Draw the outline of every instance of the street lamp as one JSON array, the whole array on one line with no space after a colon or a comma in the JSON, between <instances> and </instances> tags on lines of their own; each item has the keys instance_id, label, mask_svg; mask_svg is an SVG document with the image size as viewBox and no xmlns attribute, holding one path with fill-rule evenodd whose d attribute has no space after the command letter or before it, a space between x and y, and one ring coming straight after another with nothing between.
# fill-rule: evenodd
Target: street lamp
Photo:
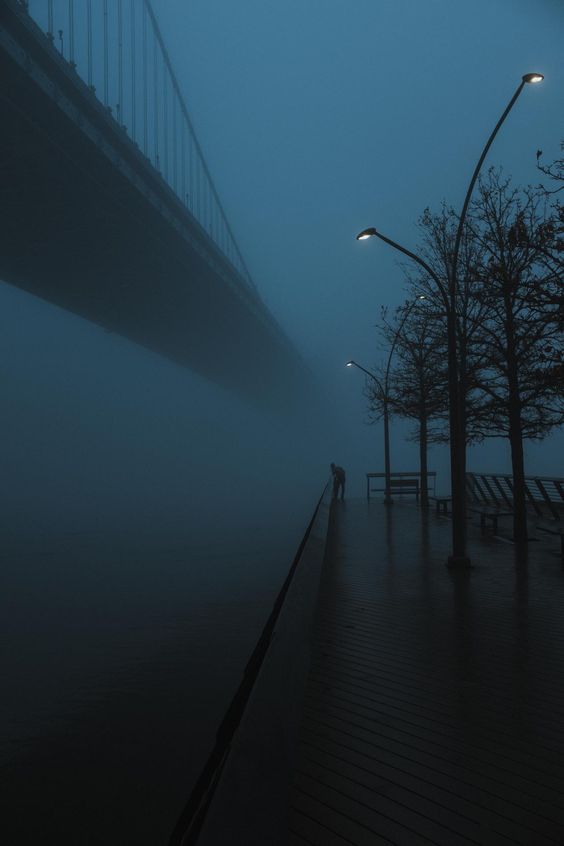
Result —
<instances>
[{"instance_id":1,"label":"street lamp","mask_svg":"<svg viewBox=\"0 0 564 846\"><path fill-rule=\"evenodd\" d=\"M453 253L448 275L448 287L444 286L440 278L422 258L378 232L373 226L364 230L356 236L357 240L365 240L372 237L377 237L410 258L421 266L436 283L444 302L447 319L449 421L452 509L452 552L447 561L449 566L470 566L470 560L466 550L465 466L466 447L464 417L464 398L461 394L458 367L456 327L456 298L458 258L466 215L474 186L485 158L494 139L526 84L536 84L542 82L544 76L539 73L528 73L523 76L522 80L487 141L476 166L466 194L457 229Z\"/></svg>"},{"instance_id":2,"label":"street lamp","mask_svg":"<svg viewBox=\"0 0 564 846\"><path fill-rule=\"evenodd\" d=\"M425 295L419 294L416 298L409 306L394 336L389 355L385 375L384 386L382 386L381 380L368 370L363 367L353 360L351 360L345 365L348 367L354 366L361 370L374 380L378 386L382 398L383 408L384 434L385 476L385 487L384 504L393 504L391 493L390 447L389 440L389 414L388 410L389 394L389 379L390 367L396 343L403 327L412 309L418 301L425 299Z\"/></svg>"},{"instance_id":3,"label":"street lamp","mask_svg":"<svg viewBox=\"0 0 564 846\"><path fill-rule=\"evenodd\" d=\"M347 367L356 367L370 377L377 385L381 395L383 406L384 438L385 478L385 483L384 504L392 504L390 478L391 480L390 463L389 432L388 397L387 384L384 388L380 379L374 374L353 360L346 363Z\"/></svg>"}]
</instances>

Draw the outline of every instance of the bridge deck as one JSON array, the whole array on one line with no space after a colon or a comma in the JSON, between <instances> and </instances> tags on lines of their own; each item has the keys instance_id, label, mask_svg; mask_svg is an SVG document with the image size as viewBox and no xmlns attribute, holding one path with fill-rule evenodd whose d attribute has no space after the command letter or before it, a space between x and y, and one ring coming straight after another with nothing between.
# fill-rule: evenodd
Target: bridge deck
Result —
<instances>
[{"instance_id":1,"label":"bridge deck","mask_svg":"<svg viewBox=\"0 0 564 846\"><path fill-rule=\"evenodd\" d=\"M16 0L0 0L0 166L2 170L2 209L6 209L0 229L0 279L119 334L263 406L283 410L301 405L316 389L302 359L253 288L221 250L213 238L59 52Z\"/></svg>"},{"instance_id":2,"label":"bridge deck","mask_svg":"<svg viewBox=\"0 0 564 846\"><path fill-rule=\"evenodd\" d=\"M564 844L564 675L562 671L564 652L564 577L559 562L557 544L530 543L527 567L514 560L514 547L492 538L479 538L477 528L471 530L472 572L453 573L444 566L450 540L450 522L411 506L349 501L337 507L337 541L326 561L315 626L315 647L306 691L293 791L289 843L334 846L345 844L425 844Z\"/></svg>"}]
</instances>

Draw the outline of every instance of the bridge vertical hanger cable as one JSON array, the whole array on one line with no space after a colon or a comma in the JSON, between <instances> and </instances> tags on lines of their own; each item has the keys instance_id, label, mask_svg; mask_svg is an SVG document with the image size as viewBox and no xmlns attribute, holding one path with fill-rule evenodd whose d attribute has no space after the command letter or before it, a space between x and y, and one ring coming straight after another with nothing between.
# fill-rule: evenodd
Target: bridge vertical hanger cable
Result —
<instances>
[{"instance_id":1,"label":"bridge vertical hanger cable","mask_svg":"<svg viewBox=\"0 0 564 846\"><path fill-rule=\"evenodd\" d=\"M47 34L48 38L52 41L54 40L54 34L53 11L53 0L48 0L48 25Z\"/></svg>"},{"instance_id":2,"label":"bridge vertical hanger cable","mask_svg":"<svg viewBox=\"0 0 564 846\"><path fill-rule=\"evenodd\" d=\"M193 213L194 212L195 192L193 165L193 140L188 126L188 181L189 203L189 207Z\"/></svg>"},{"instance_id":3,"label":"bridge vertical hanger cable","mask_svg":"<svg viewBox=\"0 0 564 846\"><path fill-rule=\"evenodd\" d=\"M117 14L118 36L117 53L118 51L118 94L116 108L118 123L123 126L124 121L123 98L123 0L117 0Z\"/></svg>"},{"instance_id":4,"label":"bridge vertical hanger cable","mask_svg":"<svg viewBox=\"0 0 564 846\"><path fill-rule=\"evenodd\" d=\"M177 193L177 138L177 102L173 89L172 104L172 144L173 146L172 151L173 159L172 172L173 186L176 193Z\"/></svg>"},{"instance_id":5,"label":"bridge vertical hanger cable","mask_svg":"<svg viewBox=\"0 0 564 846\"><path fill-rule=\"evenodd\" d=\"M196 177L196 205L197 215L200 220L202 215L201 210L201 177L199 165L199 159L196 159L195 165Z\"/></svg>"},{"instance_id":6,"label":"bridge vertical hanger cable","mask_svg":"<svg viewBox=\"0 0 564 846\"><path fill-rule=\"evenodd\" d=\"M165 178L168 182L169 174L169 159L168 126L168 97L167 74L166 66L163 65L163 127L164 161L164 172Z\"/></svg>"},{"instance_id":7,"label":"bridge vertical hanger cable","mask_svg":"<svg viewBox=\"0 0 564 846\"><path fill-rule=\"evenodd\" d=\"M185 205L188 205L188 199L186 191L186 160L185 137L185 125L181 115L180 126L181 141L180 145L181 167L181 172L182 200Z\"/></svg>"},{"instance_id":8,"label":"bridge vertical hanger cable","mask_svg":"<svg viewBox=\"0 0 564 846\"><path fill-rule=\"evenodd\" d=\"M92 52L92 0L87 0L87 82L90 89L93 89L93 75Z\"/></svg>"},{"instance_id":9,"label":"bridge vertical hanger cable","mask_svg":"<svg viewBox=\"0 0 564 846\"><path fill-rule=\"evenodd\" d=\"M142 53L143 75L143 150L145 155L148 156L148 55L147 32L147 12L144 3L142 9Z\"/></svg>"},{"instance_id":10,"label":"bridge vertical hanger cable","mask_svg":"<svg viewBox=\"0 0 564 846\"><path fill-rule=\"evenodd\" d=\"M131 0L130 5L130 19L131 41L131 97L132 101L131 106L131 136L136 142L136 32L135 9L135 0Z\"/></svg>"},{"instance_id":11,"label":"bridge vertical hanger cable","mask_svg":"<svg viewBox=\"0 0 564 846\"><path fill-rule=\"evenodd\" d=\"M107 108L109 99L108 84L108 63L109 59L108 52L109 47L108 42L108 0L103 0L103 51L104 69L103 67L104 75L104 104Z\"/></svg>"},{"instance_id":12,"label":"bridge vertical hanger cable","mask_svg":"<svg viewBox=\"0 0 564 846\"><path fill-rule=\"evenodd\" d=\"M177 94L179 103L197 154L199 164L203 172L212 197L225 224L234 252L233 263L252 288L257 289L253 281L230 226L204 157L204 155L199 143L180 88L176 79L173 68L160 31L150 0L143 0L152 26L155 37L158 41L164 62L169 71L173 88ZM201 222L205 227L206 221L198 214Z\"/></svg>"},{"instance_id":13,"label":"bridge vertical hanger cable","mask_svg":"<svg viewBox=\"0 0 564 846\"><path fill-rule=\"evenodd\" d=\"M158 171L160 169L159 158L159 122L158 99L158 46L156 36L153 30L153 74L154 78L153 82L154 94L154 147L155 165Z\"/></svg>"},{"instance_id":14,"label":"bridge vertical hanger cable","mask_svg":"<svg viewBox=\"0 0 564 846\"><path fill-rule=\"evenodd\" d=\"M41 0L41 19L47 10L47 37L54 44L54 31L58 32L61 53L64 57L64 22L68 22L68 60L73 69L77 70L76 59L83 60L83 34L86 29L86 80L92 93L101 88L103 105L111 112L116 109L115 118L137 143L137 106L143 111L143 152L159 172L164 149L163 177L251 288L255 287L229 224L197 137L157 22L150 0L129 0L129 16L122 0L82 0L76 22L79 28L75 34L75 0ZM102 69L97 68L100 53L103 61ZM141 4L141 22L135 6ZM26 0L20 0L23 7L30 8ZM126 128L126 119L131 118L131 126ZM126 78L131 67L131 82ZM126 103L131 94L131 109ZM141 38L141 51L136 47ZM162 67L162 93L160 88Z\"/></svg>"},{"instance_id":15,"label":"bridge vertical hanger cable","mask_svg":"<svg viewBox=\"0 0 564 846\"><path fill-rule=\"evenodd\" d=\"M69 35L69 61L72 67L76 69L74 43L74 0L68 0L68 13Z\"/></svg>"}]
</instances>

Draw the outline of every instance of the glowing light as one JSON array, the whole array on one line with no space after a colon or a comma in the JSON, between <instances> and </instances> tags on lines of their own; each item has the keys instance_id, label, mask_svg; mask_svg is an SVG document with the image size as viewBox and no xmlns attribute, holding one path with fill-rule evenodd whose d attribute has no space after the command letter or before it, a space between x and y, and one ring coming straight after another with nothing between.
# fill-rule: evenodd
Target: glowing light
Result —
<instances>
[{"instance_id":1,"label":"glowing light","mask_svg":"<svg viewBox=\"0 0 564 846\"><path fill-rule=\"evenodd\" d=\"M375 229L372 227L367 229L366 229L361 232L356 236L356 240L365 240L376 235L377 233Z\"/></svg>"},{"instance_id":2,"label":"glowing light","mask_svg":"<svg viewBox=\"0 0 564 846\"><path fill-rule=\"evenodd\" d=\"M523 81L526 83L536 84L542 82L544 79L544 75L537 73L528 73L523 76Z\"/></svg>"}]
</instances>

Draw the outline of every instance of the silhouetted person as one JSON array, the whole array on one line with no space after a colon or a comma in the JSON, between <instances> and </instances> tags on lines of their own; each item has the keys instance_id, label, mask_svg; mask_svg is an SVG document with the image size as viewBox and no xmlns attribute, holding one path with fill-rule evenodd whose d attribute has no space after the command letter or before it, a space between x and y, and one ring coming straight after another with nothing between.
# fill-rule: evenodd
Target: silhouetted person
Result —
<instances>
[{"instance_id":1,"label":"silhouetted person","mask_svg":"<svg viewBox=\"0 0 564 846\"><path fill-rule=\"evenodd\" d=\"M331 463L331 469L333 477L333 499L337 499L339 494L339 489L341 492L341 500L345 499L344 498L346 474L343 468Z\"/></svg>"}]
</instances>

